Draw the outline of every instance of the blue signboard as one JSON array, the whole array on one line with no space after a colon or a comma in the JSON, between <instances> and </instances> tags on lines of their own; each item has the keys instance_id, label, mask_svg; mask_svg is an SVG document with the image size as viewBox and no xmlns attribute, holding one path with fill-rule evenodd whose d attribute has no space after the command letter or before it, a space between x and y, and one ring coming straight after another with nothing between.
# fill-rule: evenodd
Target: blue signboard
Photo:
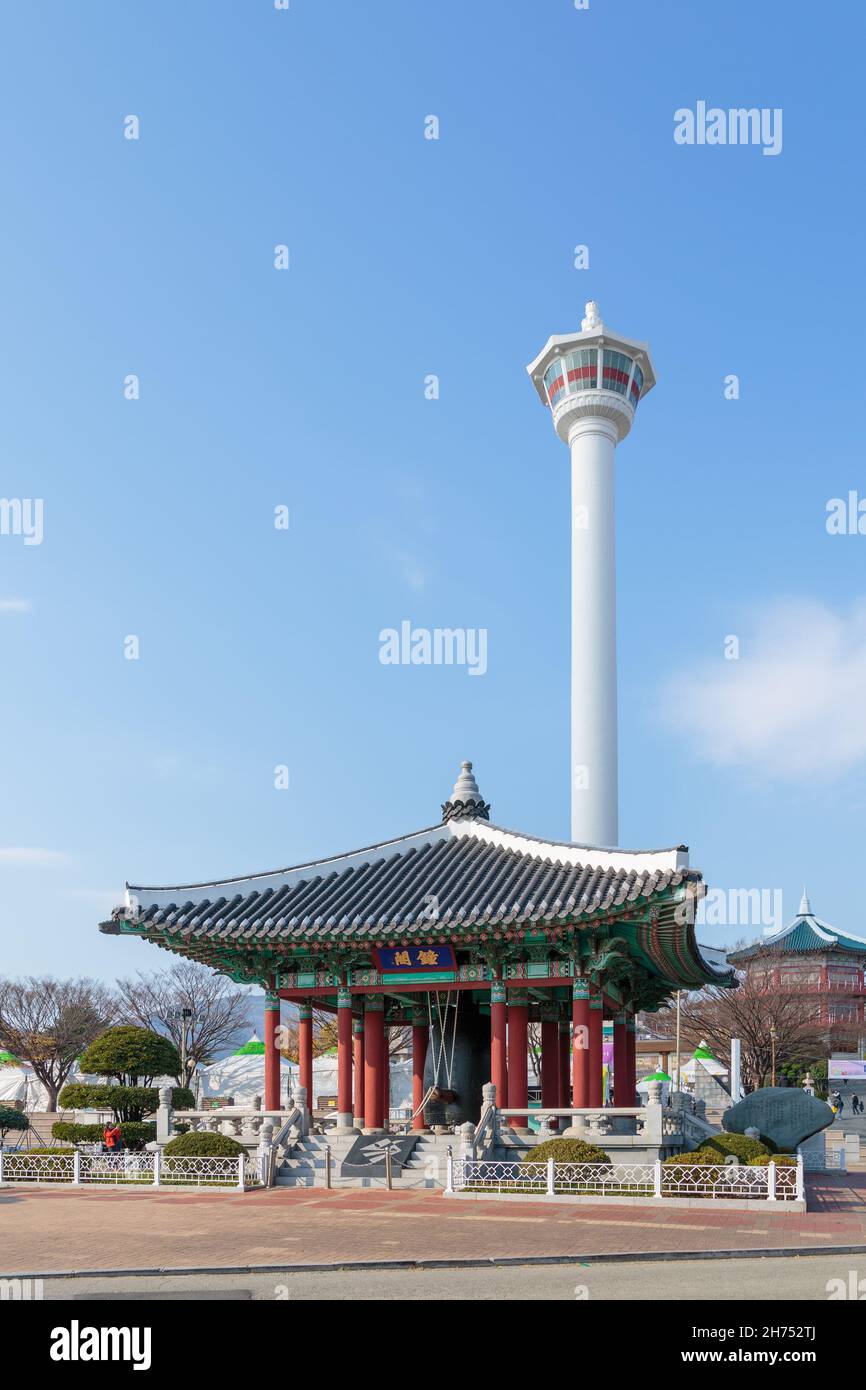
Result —
<instances>
[{"instance_id":1,"label":"blue signboard","mask_svg":"<svg viewBox=\"0 0 866 1390\"><path fill-rule=\"evenodd\" d=\"M374 953L380 973L401 972L453 971L455 967L455 960L453 948L447 945L418 946L377 949Z\"/></svg>"}]
</instances>

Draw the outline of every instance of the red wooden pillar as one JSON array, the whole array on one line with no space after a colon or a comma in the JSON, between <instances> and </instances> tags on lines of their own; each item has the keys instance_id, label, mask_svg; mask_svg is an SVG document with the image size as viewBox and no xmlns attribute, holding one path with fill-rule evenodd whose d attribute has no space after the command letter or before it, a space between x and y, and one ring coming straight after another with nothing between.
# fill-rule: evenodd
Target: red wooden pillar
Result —
<instances>
[{"instance_id":1,"label":"red wooden pillar","mask_svg":"<svg viewBox=\"0 0 866 1390\"><path fill-rule=\"evenodd\" d=\"M590 1022L589 989L588 982L582 978L574 978L572 996L572 1103L575 1108L586 1108L589 1104L590 1046L589 1026Z\"/></svg>"},{"instance_id":2,"label":"red wooden pillar","mask_svg":"<svg viewBox=\"0 0 866 1390\"><path fill-rule=\"evenodd\" d=\"M426 1127L422 1103L425 1091L424 1082L424 1075L429 1037L429 1028L427 1018L421 1010L417 1010L413 1013L412 1036L412 1108L413 1112L412 1129L418 1131L424 1131Z\"/></svg>"},{"instance_id":3,"label":"red wooden pillar","mask_svg":"<svg viewBox=\"0 0 866 1390\"><path fill-rule=\"evenodd\" d=\"M559 1019L560 1070L559 1105L568 1108L571 1104L571 1077L570 1058L571 1054L570 1025L568 1019ZM566 1124L559 1127L565 1128Z\"/></svg>"},{"instance_id":4,"label":"red wooden pillar","mask_svg":"<svg viewBox=\"0 0 866 1390\"><path fill-rule=\"evenodd\" d=\"M508 1014L507 1036L508 1108L526 1109L528 1097L528 998L524 990L513 990L508 1000L507 1006ZM511 1128L522 1129L527 1127L527 1113L510 1117L509 1122Z\"/></svg>"},{"instance_id":5,"label":"red wooden pillar","mask_svg":"<svg viewBox=\"0 0 866 1390\"><path fill-rule=\"evenodd\" d=\"M541 1095L542 1109L549 1107L558 1108L561 1077L561 1064L559 1038L559 1022L555 1005L543 1005L541 1027ZM553 1128L557 1128L557 1123L554 1117Z\"/></svg>"},{"instance_id":6,"label":"red wooden pillar","mask_svg":"<svg viewBox=\"0 0 866 1390\"><path fill-rule=\"evenodd\" d=\"M588 1104L592 1107L601 1107L603 1103L603 1003L600 993L591 991L589 1017L589 1078L588 1089L589 1095Z\"/></svg>"},{"instance_id":7,"label":"red wooden pillar","mask_svg":"<svg viewBox=\"0 0 866 1390\"><path fill-rule=\"evenodd\" d=\"M615 1016L613 1034L613 1065L614 1069L613 1088L614 1107L628 1106L633 1103L628 1098L626 1017L624 1013L620 1013Z\"/></svg>"},{"instance_id":8,"label":"red wooden pillar","mask_svg":"<svg viewBox=\"0 0 866 1390\"><path fill-rule=\"evenodd\" d=\"M280 999L276 993L269 991L265 997L264 1030L265 1060L265 1088L264 1107L266 1111L281 1109L280 1084Z\"/></svg>"},{"instance_id":9,"label":"red wooden pillar","mask_svg":"<svg viewBox=\"0 0 866 1390\"><path fill-rule=\"evenodd\" d=\"M626 1072L628 1093L630 1098L627 1103L630 1107L639 1104L637 1097L636 1032L636 1022L633 1014L629 1017L626 1027Z\"/></svg>"},{"instance_id":10,"label":"red wooden pillar","mask_svg":"<svg viewBox=\"0 0 866 1390\"><path fill-rule=\"evenodd\" d=\"M353 1120L355 1128L364 1128L365 1090L364 1039L364 1017L356 1015L353 1019L354 1060L354 1115Z\"/></svg>"},{"instance_id":11,"label":"red wooden pillar","mask_svg":"<svg viewBox=\"0 0 866 1390\"><path fill-rule=\"evenodd\" d=\"M382 1112L384 1129L388 1131L390 1127L390 1048L389 1029L384 1025L383 1030L382 1077Z\"/></svg>"},{"instance_id":12,"label":"red wooden pillar","mask_svg":"<svg viewBox=\"0 0 866 1390\"><path fill-rule=\"evenodd\" d=\"M508 1090L506 1050L506 989L501 977L501 970L497 970L496 977L491 984L491 1080L496 1089L496 1106L504 1109L508 1104Z\"/></svg>"},{"instance_id":13,"label":"red wooden pillar","mask_svg":"<svg viewBox=\"0 0 866 1390\"><path fill-rule=\"evenodd\" d=\"M364 1054L365 1091L364 1114L366 1131L382 1129L384 1026L384 1001L381 995L372 995L365 998L364 1033Z\"/></svg>"},{"instance_id":14,"label":"red wooden pillar","mask_svg":"<svg viewBox=\"0 0 866 1390\"><path fill-rule=\"evenodd\" d=\"M352 1102L352 1085L353 1037L352 1004L350 990L345 985L338 990L338 1062L337 1127L350 1130L353 1125Z\"/></svg>"},{"instance_id":15,"label":"red wooden pillar","mask_svg":"<svg viewBox=\"0 0 866 1390\"><path fill-rule=\"evenodd\" d=\"M298 1044L299 1058L299 1081L301 1086L306 1088L308 1109L311 1115L315 1106L315 1100L313 1094L313 1044L312 1003L305 1000L299 1004Z\"/></svg>"}]
</instances>

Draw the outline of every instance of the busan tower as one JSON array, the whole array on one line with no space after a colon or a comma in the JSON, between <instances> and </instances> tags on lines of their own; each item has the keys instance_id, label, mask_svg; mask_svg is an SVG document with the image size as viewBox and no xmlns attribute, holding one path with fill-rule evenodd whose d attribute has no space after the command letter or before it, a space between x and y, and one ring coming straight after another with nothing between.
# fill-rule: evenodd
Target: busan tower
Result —
<instances>
[{"instance_id":1,"label":"busan tower","mask_svg":"<svg viewBox=\"0 0 866 1390\"><path fill-rule=\"evenodd\" d=\"M618 795L615 533L615 450L630 431L638 403L656 382L648 346L610 331L600 319L596 302L588 302L579 333L552 336L527 369L543 404L550 409L555 432L571 451L572 497L571 840L577 844L614 847L619 844Z\"/></svg>"}]
</instances>

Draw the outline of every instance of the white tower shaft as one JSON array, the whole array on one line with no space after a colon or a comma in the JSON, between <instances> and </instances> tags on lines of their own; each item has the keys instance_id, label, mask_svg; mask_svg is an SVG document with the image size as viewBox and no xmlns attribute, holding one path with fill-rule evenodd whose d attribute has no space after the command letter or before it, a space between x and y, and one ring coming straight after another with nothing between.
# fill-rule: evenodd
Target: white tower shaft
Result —
<instances>
[{"instance_id":1,"label":"white tower shaft","mask_svg":"<svg viewBox=\"0 0 866 1390\"><path fill-rule=\"evenodd\" d=\"M610 419L588 416L575 420L569 432L572 484L572 593L571 750L572 776L571 805L571 838L574 843L601 846L618 845L618 754L615 543L615 452L618 430Z\"/></svg>"},{"instance_id":2,"label":"white tower shaft","mask_svg":"<svg viewBox=\"0 0 866 1390\"><path fill-rule=\"evenodd\" d=\"M608 330L600 317L597 304L590 300L579 332L552 336L527 369L542 403L549 409L555 432L570 448L572 484L571 840L576 844L614 848L618 843L618 726L616 636L615 445L629 434L638 403L656 383L648 346Z\"/></svg>"}]
</instances>

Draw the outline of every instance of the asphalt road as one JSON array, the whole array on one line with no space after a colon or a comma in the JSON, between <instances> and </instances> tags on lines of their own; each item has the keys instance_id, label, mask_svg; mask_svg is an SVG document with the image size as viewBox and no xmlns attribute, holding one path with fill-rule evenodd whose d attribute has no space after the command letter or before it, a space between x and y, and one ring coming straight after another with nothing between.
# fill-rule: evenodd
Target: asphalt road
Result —
<instances>
[{"instance_id":1,"label":"asphalt road","mask_svg":"<svg viewBox=\"0 0 866 1390\"><path fill-rule=\"evenodd\" d=\"M45 1280L45 1300L156 1300L412 1301L629 1300L650 1298L655 1301L745 1299L767 1301L827 1301L829 1280L840 1279L850 1288L852 1269L866 1288L866 1259L858 1270L858 1256L845 1255L639 1262L429 1270L344 1271L280 1274L90 1277Z\"/></svg>"}]
</instances>

